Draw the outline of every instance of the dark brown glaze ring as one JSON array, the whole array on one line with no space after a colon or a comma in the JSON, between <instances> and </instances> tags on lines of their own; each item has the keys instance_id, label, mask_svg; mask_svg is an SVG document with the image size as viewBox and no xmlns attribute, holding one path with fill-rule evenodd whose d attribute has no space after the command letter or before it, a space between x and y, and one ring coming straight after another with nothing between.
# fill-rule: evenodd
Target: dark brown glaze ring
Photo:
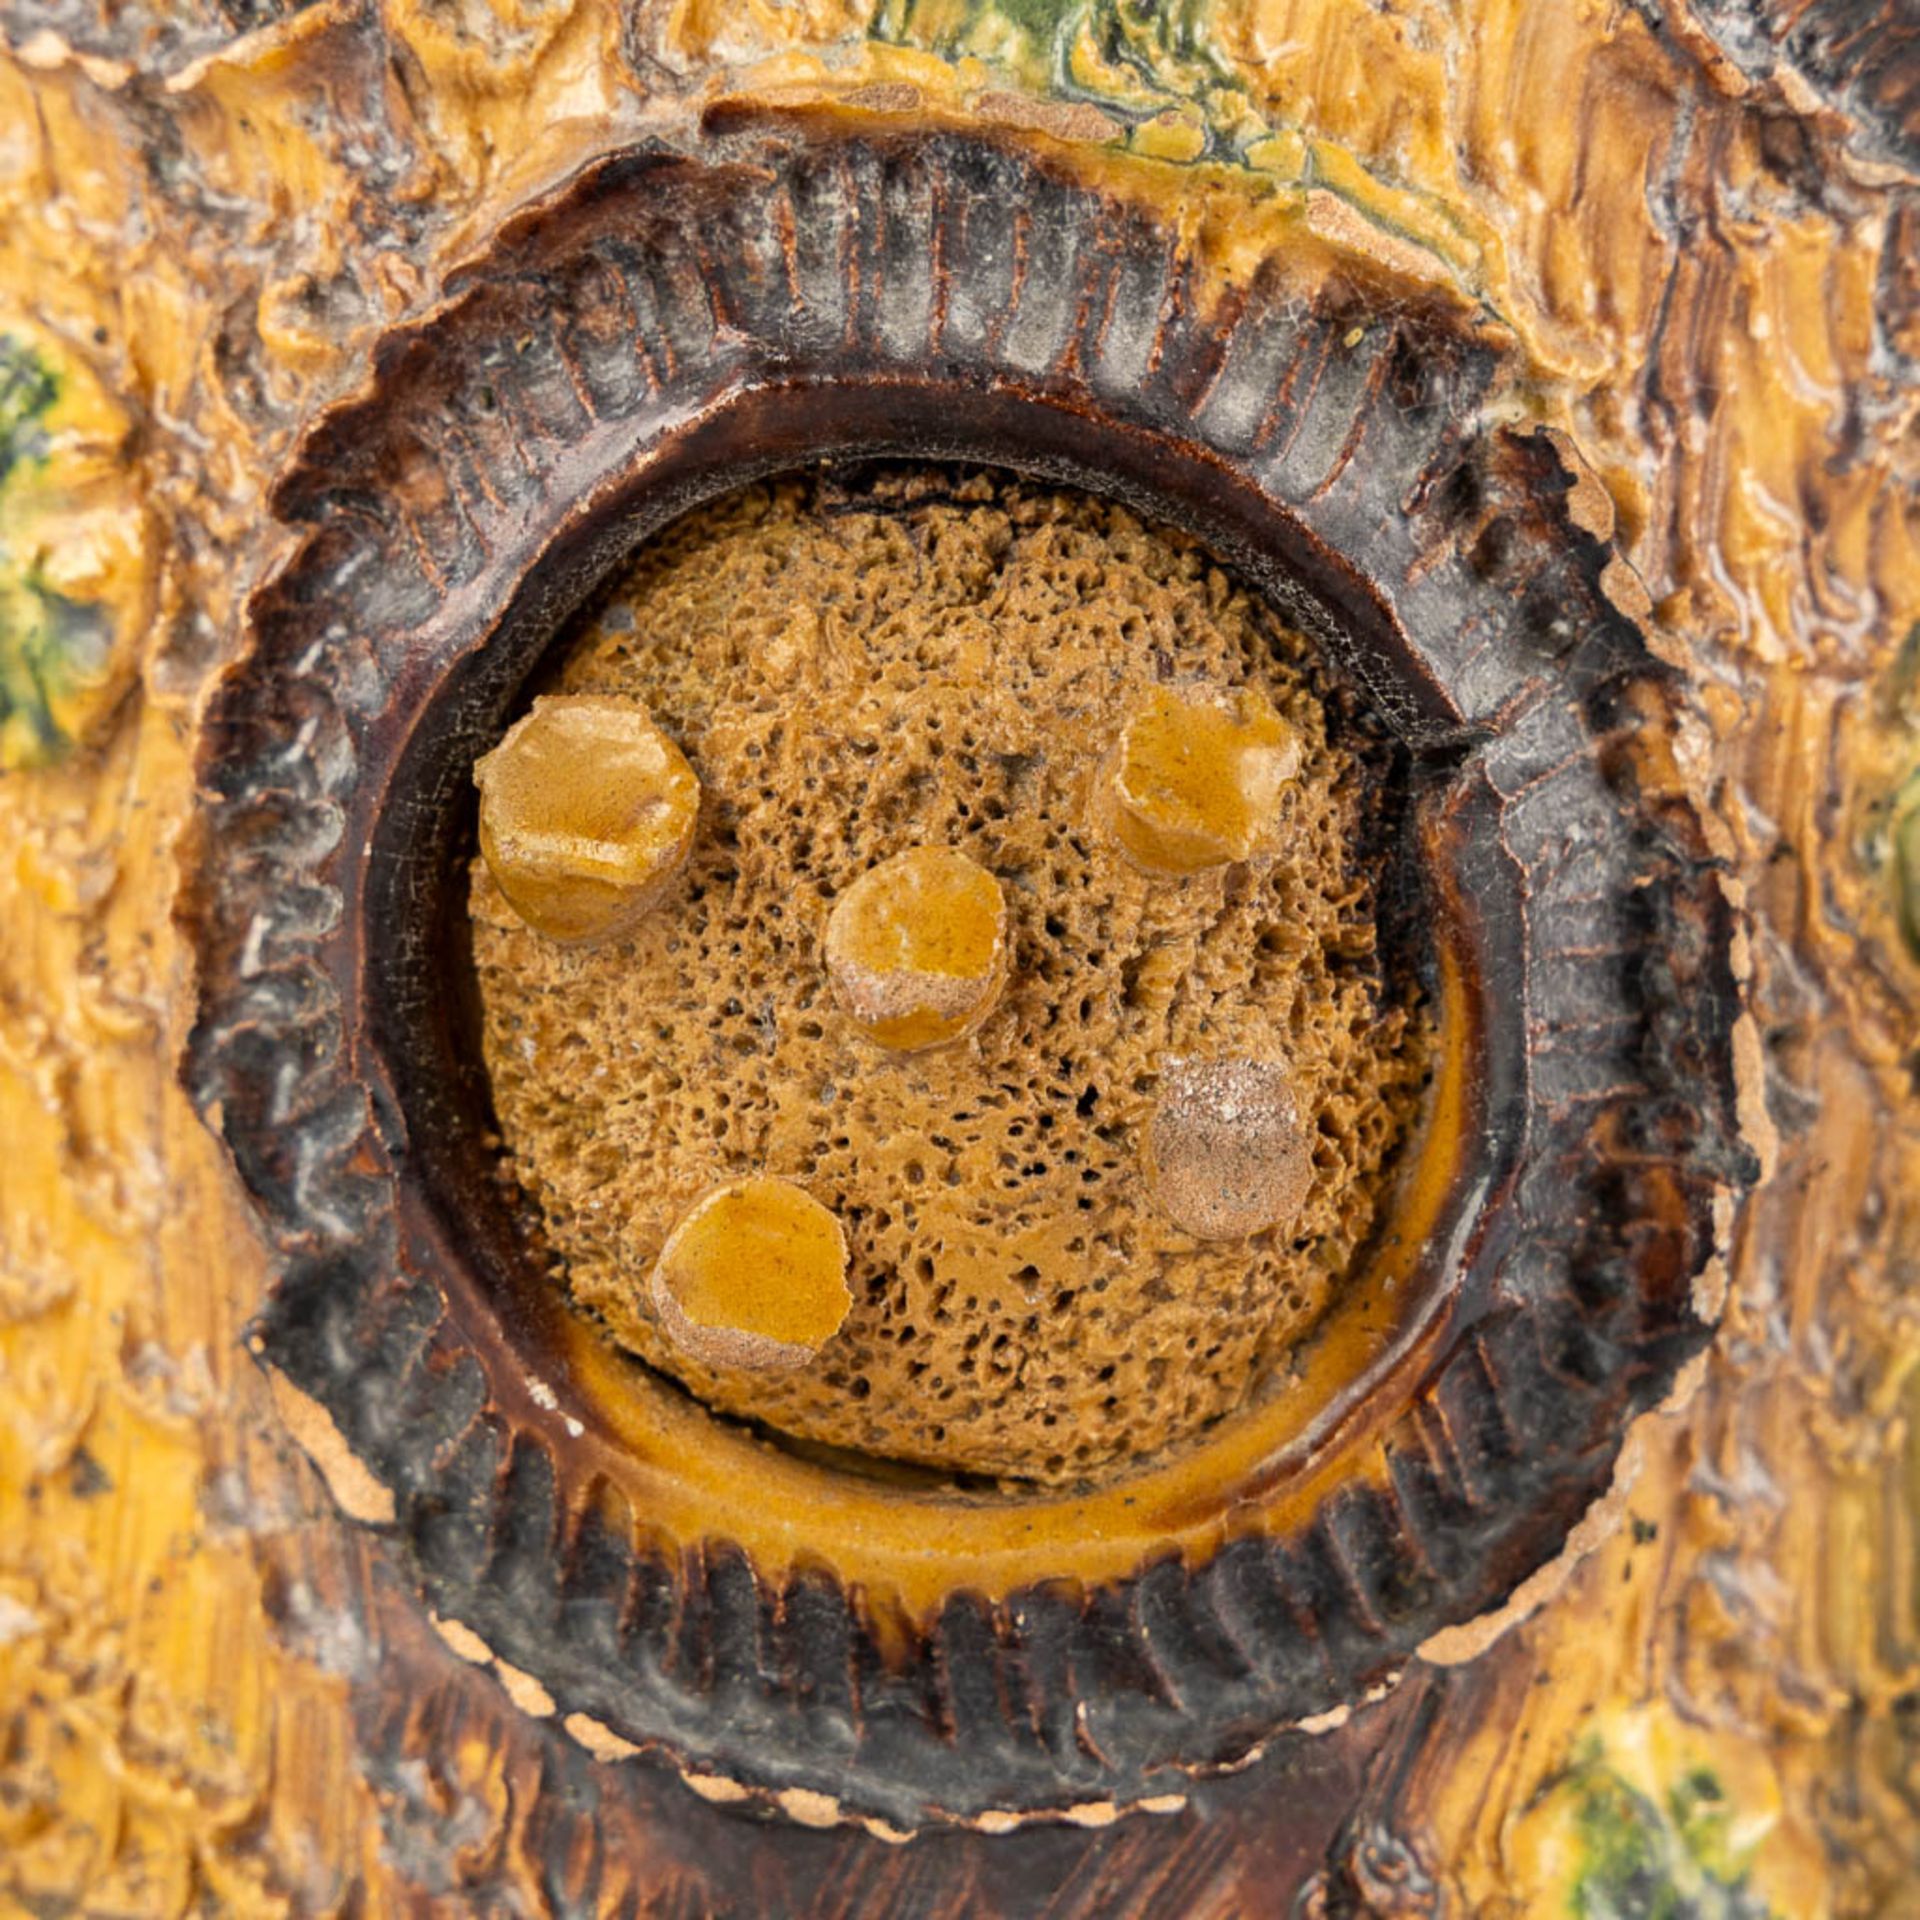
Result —
<instances>
[{"instance_id":1,"label":"dark brown glaze ring","mask_svg":"<svg viewBox=\"0 0 1920 1920\"><path fill-rule=\"evenodd\" d=\"M226 1139L280 1256L255 1334L263 1359L331 1423L411 1550L428 1605L604 1751L657 1750L717 1794L900 1831L1147 1805L1389 1681L1434 1633L1497 1611L1607 1488L1626 1429L1710 1338L1711 1278L1752 1159L1737 1127L1735 917L1700 816L1647 745L1671 726L1685 693L1601 586L1611 552L1569 513L1570 479L1550 439L1482 423L1498 351L1454 319L1334 278L1271 273L1210 308L1172 228L1037 154L961 133L816 131L801 123L607 159L514 223L433 317L380 347L367 394L319 421L272 498L299 547L251 601L245 647L205 716L203 824L183 906L202 968L188 1083ZM1336 655L1410 747L1429 887L1462 964L1471 1053L1448 1180L1402 1297L1406 1322L1348 1394L1284 1448L1219 1473L1121 1573L1090 1576L1070 1538L1048 1576L990 1596L956 1567L941 1603L903 1620L838 1565L831 1537L769 1568L719 1528L674 1529L648 1505L675 1462L639 1458L578 1363L578 1331L536 1265L495 1167L463 940L472 771L564 620L648 531L741 481L830 455L982 460L1106 493L1193 531ZM965 1504L900 1494L903 1530Z\"/></svg>"}]
</instances>

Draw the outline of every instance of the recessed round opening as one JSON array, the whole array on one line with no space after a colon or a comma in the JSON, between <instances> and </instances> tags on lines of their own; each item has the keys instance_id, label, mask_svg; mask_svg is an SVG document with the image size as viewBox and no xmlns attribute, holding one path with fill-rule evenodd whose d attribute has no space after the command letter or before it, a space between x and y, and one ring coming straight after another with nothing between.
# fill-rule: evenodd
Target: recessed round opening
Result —
<instances>
[{"instance_id":1,"label":"recessed round opening","mask_svg":"<svg viewBox=\"0 0 1920 1920\"><path fill-rule=\"evenodd\" d=\"M838 123L816 142L786 130L712 154L623 156L566 187L448 309L381 350L373 392L317 425L272 503L305 536L248 604L248 645L208 706L199 769L209 797L181 913L193 929L201 1001L186 1068L282 1256L254 1332L322 1462L357 1459L406 1546L427 1602L617 1739L653 1744L737 1794L799 1787L897 1826L1140 1801L1378 1687L1437 1630L1496 1608L1561 1546L1611 1474L1622 1432L1703 1345L1729 1209L1753 1164L1739 1135L1734 914L1710 843L1661 746L1677 705L1670 679L1605 593L1606 552L1567 519L1565 470L1550 441L1479 418L1491 355L1439 313L1381 309L1344 280L1307 285L1281 260L1216 307L1192 283L1190 250L1146 213L1013 149L954 134L854 136ZM475 761L500 742L567 624L649 536L710 500L823 458L1007 465L1190 532L1344 671L1408 752L1401 845L1431 927L1432 1085L1385 1224L1299 1348L1290 1386L1107 1478L1006 1494L776 1443L625 1356L565 1302L501 1168L470 950ZM1073 246L1030 273L1004 243L1011 203Z\"/></svg>"},{"instance_id":2,"label":"recessed round opening","mask_svg":"<svg viewBox=\"0 0 1920 1920\"><path fill-rule=\"evenodd\" d=\"M635 927L582 947L523 917L484 860L472 862L472 944L494 1117L555 1289L704 1405L790 1443L1017 1488L1098 1482L1195 1441L1220 1419L1296 1390L1306 1345L1388 1235L1436 1055L1434 919L1414 840L1409 755L1344 671L1189 538L1088 494L977 467L818 467L725 497L656 534L560 637L527 688L542 715L642 715L687 752L703 790L687 864ZM648 1280L676 1223L725 1183L768 1176L798 1185L832 1210L848 1242L851 1311L819 1350L774 1368L716 1352L654 1296ZM919 848L960 855L1004 901L1008 975L990 1010L947 1044L895 1048L864 1030L837 998L822 951L830 912L858 880ZM1209 805L1246 767L1257 790L1225 826L1193 825L1191 782ZM1158 839L1122 839L1109 788Z\"/></svg>"},{"instance_id":3,"label":"recessed round opening","mask_svg":"<svg viewBox=\"0 0 1920 1920\"><path fill-rule=\"evenodd\" d=\"M636 1516L669 1538L726 1537L767 1566L823 1554L844 1579L895 1595L910 1611L938 1603L962 1569L997 1592L1034 1578L1116 1579L1154 1553L1214 1543L1293 1499L1310 1504L1347 1450L1397 1414L1400 1393L1436 1349L1483 1205L1502 1180L1513 1148L1523 1049L1517 1011L1486 999L1493 950L1515 943L1519 911L1509 868L1480 859L1470 889L1460 879L1464 851L1485 841L1487 793L1457 779L1457 747L1432 745L1439 696L1369 587L1255 489L1194 450L1106 419L984 393L970 411L905 387L886 408L867 384L749 390L692 429L621 498L599 497L467 649L422 680L370 802L360 972L376 1099L391 1099L409 1150L401 1219L465 1325L495 1328L528 1384L528 1418L565 1421L579 1472L621 1487ZM1397 817L1378 901L1398 904L1399 930L1383 943L1426 996L1434 1069L1377 1229L1285 1368L1286 1391L1257 1396L1129 1470L1094 1480L1000 1484L787 1436L769 1446L767 1424L713 1411L676 1381L623 1352L568 1301L534 1211L505 1169L485 1054L470 910L476 816L473 771L556 666L562 637L661 529L740 488L825 461L984 465L1043 489L1069 487L1193 538L1311 652L1388 742ZM1003 1519L1010 1498L1024 1515L1013 1534ZM1407 933L1408 903L1426 931Z\"/></svg>"}]
</instances>

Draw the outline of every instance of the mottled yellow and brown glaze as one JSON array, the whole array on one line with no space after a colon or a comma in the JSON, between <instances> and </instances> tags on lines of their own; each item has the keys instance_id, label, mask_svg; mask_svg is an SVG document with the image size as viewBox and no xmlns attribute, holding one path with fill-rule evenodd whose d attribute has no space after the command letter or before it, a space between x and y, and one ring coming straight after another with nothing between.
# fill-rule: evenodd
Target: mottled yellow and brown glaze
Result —
<instances>
[{"instance_id":1,"label":"mottled yellow and brown glaze","mask_svg":"<svg viewBox=\"0 0 1920 1920\"><path fill-rule=\"evenodd\" d=\"M21 1911L467 1912L489 1897L537 1911L741 1911L769 1885L798 1913L903 1907L1229 1915L1261 1909L1300 1867L1275 1810L1308 1797L1355 1821L1309 1912L1386 1911L1573 1915L1606 1874L1651 1858L1682 1895L1735 1884L1777 1914L1898 1914L1920 1886L1920 1626L1915 1613L1920 1351L1906 1286L1920 1242L1913 827L1920 546L1914 537L1917 179L1893 80L1877 92L1704 4L1660 10L1220 0L1159 46L1050 33L1057 10L575 4L352 8L328 0L237 33L222 10L16 6L0 27L0 333L30 395L45 370L65 398L0 487L0 620L32 615L27 645L0 631L0 690L19 659L59 666L0 765L0 1782L0 1897ZM243 1346L269 1267L228 1168L174 1081L191 992L172 919L195 711L277 546L265 490L303 420L361 382L380 330L432 311L453 271L532 193L657 128L814 102L855 121L991 124L1187 227L1202 298L1227 303L1276 248L1308 279L1343 261L1391 298L1418 284L1480 311L1524 366L1502 404L1563 436L1584 512L1619 529L1617 585L1696 687L1675 773L1713 802L1728 870L1750 909L1756 1134L1773 1144L1726 1269L1726 1322L1688 1400L1640 1429L1611 1532L1506 1635L1357 1708L1300 1773L1261 1762L1163 1818L900 1848L877 1836L749 1829L583 1723L584 1747L435 1634L380 1536L345 1523ZM1911 47L1863 14L1861 61L1911 76Z\"/></svg>"}]
</instances>

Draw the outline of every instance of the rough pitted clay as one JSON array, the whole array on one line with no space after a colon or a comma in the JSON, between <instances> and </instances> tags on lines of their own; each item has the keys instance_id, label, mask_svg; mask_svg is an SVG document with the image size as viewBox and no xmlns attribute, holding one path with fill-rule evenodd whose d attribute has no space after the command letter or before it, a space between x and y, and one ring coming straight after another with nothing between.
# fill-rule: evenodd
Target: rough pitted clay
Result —
<instances>
[{"instance_id":1,"label":"rough pitted clay","mask_svg":"<svg viewBox=\"0 0 1920 1920\"><path fill-rule=\"evenodd\" d=\"M640 697L700 773L704 810L686 872L631 938L594 951L564 950L521 925L477 863L471 897L488 1061L502 1133L565 1286L624 1343L716 1408L813 1442L980 1475L1066 1482L1175 1444L1259 1391L1285 1391L1286 1356L1312 1326L1372 1230L1424 1081L1428 1031L1411 984L1384 966L1370 863L1393 826L1392 753L1367 735L1311 648L1184 537L1149 528L1118 506L998 478L928 472L786 479L705 508L655 540L577 634L550 687ZM852 1313L811 1365L778 1377L700 1364L657 1325L645 1280L672 1225L712 1184L756 1171L798 1180L842 1218L852 1250ZM1219 689L1259 684L1301 742L1273 853L1181 881L1141 875L1089 824L1088 785L1126 716L1158 683ZM1014 947L1006 994L975 1034L922 1054L894 1055L861 1035L830 994L820 942L833 899L876 862L920 842L960 847L1002 880ZM1172 1223L1146 1191L1139 1150L1167 1059L1229 1056L1286 1061L1313 1155L1307 1198L1288 1229L1210 1245Z\"/></svg>"}]
</instances>

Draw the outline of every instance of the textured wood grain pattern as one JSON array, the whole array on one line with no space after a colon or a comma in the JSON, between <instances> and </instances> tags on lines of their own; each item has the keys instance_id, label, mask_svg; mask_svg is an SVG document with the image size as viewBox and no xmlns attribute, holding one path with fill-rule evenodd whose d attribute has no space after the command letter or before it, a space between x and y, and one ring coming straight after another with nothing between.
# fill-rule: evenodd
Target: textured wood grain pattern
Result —
<instances>
[{"instance_id":1,"label":"textured wood grain pattern","mask_svg":"<svg viewBox=\"0 0 1920 1920\"><path fill-rule=\"evenodd\" d=\"M1624 1525L1537 1615L1468 1667L1356 1716L1388 1766L1322 1746L1199 1789L1189 1812L1104 1829L914 1843L751 1827L639 1762L597 1766L429 1634L384 1546L347 1527L293 1449L238 1338L265 1271L229 1177L170 1079L187 1005L169 915L192 704L238 640L237 602L275 557L261 495L303 419L360 381L376 334L427 312L456 262L552 179L687 112L699 93L862 92L865 112L1001 116L1008 79L934 52L834 40L860 21L811 8L817 61L793 55L794 18L777 8L606 9L584 0L537 25L319 6L207 63L122 73L142 52L60 16L83 58L11 8L0 65L0 289L128 399L140 424L123 457L150 501L166 579L135 687L66 765L0 783L10 854L0 875L0 1206L7 1419L0 1432L4 1901L24 1910L713 1912L886 1910L1232 1913L1284 1909L1294 1888L1335 1913L1427 1879L1454 1912L1570 1912L1581 1844L1557 1828L1592 1742L1658 1800L1677 1767L1710 1764L1755 1823L1754 1894L1782 1913L1899 1913L1916 1885L1913 1333L1894 1275L1920 1232L1910 1065L1917 993L1875 836L1912 761L1912 702L1895 669L1920 599L1910 516L1914 189L1857 89L1806 77L1728 8L1647 16L1268 3L1214 9L1207 42L1264 115L1301 126L1320 158L1307 189L1279 144L1236 181L1172 167L1135 175L1083 145L1074 166L1148 205L1184 205L1207 283L1302 209L1336 249L1396 209L1400 268L1482 292L1521 343L1530 400L1599 473L1669 649L1700 687L1682 760L1717 802L1728 869L1748 890L1768 1105L1783 1135L1730 1260L1728 1322L1693 1403L1644 1430ZM1311 1801L1344 1835L1337 1862L1273 1837L1272 1809ZM1911 70L1865 32L1846 42L1850 71L1897 99Z\"/></svg>"}]
</instances>

